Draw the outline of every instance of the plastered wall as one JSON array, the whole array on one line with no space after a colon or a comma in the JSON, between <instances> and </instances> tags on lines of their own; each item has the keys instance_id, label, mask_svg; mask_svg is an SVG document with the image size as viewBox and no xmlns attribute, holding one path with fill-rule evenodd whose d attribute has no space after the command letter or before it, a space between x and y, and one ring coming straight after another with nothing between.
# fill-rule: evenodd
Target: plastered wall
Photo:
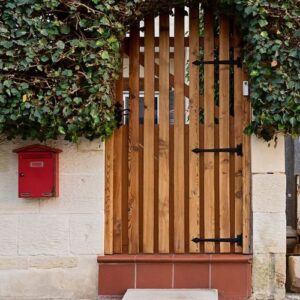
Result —
<instances>
[{"instance_id":1,"label":"plastered wall","mask_svg":"<svg viewBox=\"0 0 300 300\"><path fill-rule=\"evenodd\" d=\"M0 299L97 299L98 275L97 255L103 254L103 231L104 219L103 208L104 186L104 153L99 141L91 142L83 140L77 145L63 141L47 142L46 145L59 148L63 151L60 155L60 198L26 200L17 198L17 155L11 150L37 142L26 142L22 141L6 142L0 144Z\"/></svg>"},{"instance_id":2,"label":"plastered wall","mask_svg":"<svg viewBox=\"0 0 300 300\"><path fill-rule=\"evenodd\" d=\"M252 136L252 210L253 214L252 218L253 230L253 279L252 283L253 293L253 299L258 300L281 300L285 299L286 263L286 204L285 199L286 187L284 145L284 138L280 135L276 147L273 142L269 144Z\"/></svg>"}]
</instances>

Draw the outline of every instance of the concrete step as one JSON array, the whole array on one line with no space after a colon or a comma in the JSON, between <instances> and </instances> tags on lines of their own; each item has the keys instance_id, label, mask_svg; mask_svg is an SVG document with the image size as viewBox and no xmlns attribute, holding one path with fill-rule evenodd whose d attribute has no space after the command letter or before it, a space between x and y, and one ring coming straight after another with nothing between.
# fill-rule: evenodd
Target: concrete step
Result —
<instances>
[{"instance_id":1,"label":"concrete step","mask_svg":"<svg viewBox=\"0 0 300 300\"><path fill-rule=\"evenodd\" d=\"M296 294L295 292L295 294L291 293L288 293L286 296L286 300L300 300L300 294Z\"/></svg>"},{"instance_id":2,"label":"concrete step","mask_svg":"<svg viewBox=\"0 0 300 300\"><path fill-rule=\"evenodd\" d=\"M123 300L182 300L186 299L191 300L218 300L218 294L217 290L213 289L128 289L123 298Z\"/></svg>"}]
</instances>

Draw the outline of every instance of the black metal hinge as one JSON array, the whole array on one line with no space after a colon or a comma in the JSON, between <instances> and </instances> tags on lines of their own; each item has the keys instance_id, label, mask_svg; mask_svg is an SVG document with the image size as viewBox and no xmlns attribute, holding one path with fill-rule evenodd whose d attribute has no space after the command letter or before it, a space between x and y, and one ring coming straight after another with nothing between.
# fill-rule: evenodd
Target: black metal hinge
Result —
<instances>
[{"instance_id":1,"label":"black metal hinge","mask_svg":"<svg viewBox=\"0 0 300 300\"><path fill-rule=\"evenodd\" d=\"M231 243L235 243L239 246L242 246L243 244L243 236L244 235L240 234L235 238L194 238L191 240L195 243L206 242L222 242Z\"/></svg>"},{"instance_id":2,"label":"black metal hinge","mask_svg":"<svg viewBox=\"0 0 300 300\"><path fill-rule=\"evenodd\" d=\"M218 152L222 152L237 153L238 156L243 156L243 151L242 144L238 144L235 148L210 148L212 149L196 148L191 151L195 153L211 152L218 153Z\"/></svg>"},{"instance_id":3,"label":"black metal hinge","mask_svg":"<svg viewBox=\"0 0 300 300\"><path fill-rule=\"evenodd\" d=\"M212 61L198 60L194 61L193 64L196 65L212 64L216 66L220 65L220 64L237 65L238 68L241 68L242 66L242 61L240 57L239 56L236 60L232 59L228 60L210 60Z\"/></svg>"},{"instance_id":4,"label":"black metal hinge","mask_svg":"<svg viewBox=\"0 0 300 300\"><path fill-rule=\"evenodd\" d=\"M123 124L123 117L127 115L129 115L129 113L130 109L124 109L120 103L118 101L115 105L115 109L114 110L115 114L115 118L117 122L117 126L118 128L122 126Z\"/></svg>"}]
</instances>

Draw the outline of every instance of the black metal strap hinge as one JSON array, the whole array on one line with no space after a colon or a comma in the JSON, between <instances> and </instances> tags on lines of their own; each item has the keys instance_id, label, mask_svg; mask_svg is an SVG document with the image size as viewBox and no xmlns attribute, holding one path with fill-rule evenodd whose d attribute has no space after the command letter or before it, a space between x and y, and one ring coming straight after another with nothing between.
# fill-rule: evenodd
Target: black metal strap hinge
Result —
<instances>
[{"instance_id":1,"label":"black metal strap hinge","mask_svg":"<svg viewBox=\"0 0 300 300\"><path fill-rule=\"evenodd\" d=\"M206 242L222 242L231 243L235 243L239 246L242 246L243 244L243 236L244 235L240 234L235 238L194 238L191 240L195 243Z\"/></svg>"},{"instance_id":2,"label":"black metal strap hinge","mask_svg":"<svg viewBox=\"0 0 300 300\"><path fill-rule=\"evenodd\" d=\"M117 127L121 127L123 124L123 117L127 115L129 115L129 113L130 109L124 109L120 103L119 102L115 104L115 108L114 113L115 111L115 118L117 122Z\"/></svg>"},{"instance_id":3,"label":"black metal strap hinge","mask_svg":"<svg viewBox=\"0 0 300 300\"><path fill-rule=\"evenodd\" d=\"M191 151L195 153L211 152L218 153L218 152L222 152L237 153L238 156L243 156L243 151L242 144L238 144L235 148L210 148L212 149L196 148Z\"/></svg>"},{"instance_id":4,"label":"black metal strap hinge","mask_svg":"<svg viewBox=\"0 0 300 300\"><path fill-rule=\"evenodd\" d=\"M198 60L194 61L193 64L196 65L212 64L216 66L220 65L220 64L237 65L238 68L241 68L242 66L242 61L240 57L239 56L236 60L232 59L228 60L210 60L212 61Z\"/></svg>"}]
</instances>

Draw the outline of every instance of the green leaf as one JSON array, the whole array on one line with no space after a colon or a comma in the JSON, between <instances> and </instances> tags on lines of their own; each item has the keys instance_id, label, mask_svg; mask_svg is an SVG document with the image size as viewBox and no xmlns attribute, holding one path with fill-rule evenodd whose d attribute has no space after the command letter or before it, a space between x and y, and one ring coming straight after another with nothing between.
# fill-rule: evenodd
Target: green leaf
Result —
<instances>
[{"instance_id":1,"label":"green leaf","mask_svg":"<svg viewBox=\"0 0 300 300\"><path fill-rule=\"evenodd\" d=\"M82 98L80 97L76 97L72 100L77 104L83 103L82 102Z\"/></svg>"},{"instance_id":2,"label":"green leaf","mask_svg":"<svg viewBox=\"0 0 300 300\"><path fill-rule=\"evenodd\" d=\"M262 37L267 38L268 36L268 32L266 31L262 31L260 34Z\"/></svg>"},{"instance_id":3,"label":"green leaf","mask_svg":"<svg viewBox=\"0 0 300 300\"><path fill-rule=\"evenodd\" d=\"M60 126L58 128L58 132L63 135L67 134L66 133L64 127Z\"/></svg>"},{"instance_id":4,"label":"green leaf","mask_svg":"<svg viewBox=\"0 0 300 300\"><path fill-rule=\"evenodd\" d=\"M261 28L262 27L266 27L264 26L268 25L268 21L263 19L260 19L258 22Z\"/></svg>"},{"instance_id":5,"label":"green leaf","mask_svg":"<svg viewBox=\"0 0 300 300\"><path fill-rule=\"evenodd\" d=\"M289 121L292 126L295 127L297 123L297 121L295 117L292 117L292 119L291 117Z\"/></svg>"},{"instance_id":6,"label":"green leaf","mask_svg":"<svg viewBox=\"0 0 300 300\"><path fill-rule=\"evenodd\" d=\"M110 58L110 57L107 51L105 49L103 52L102 50L101 57L102 59L107 60Z\"/></svg>"},{"instance_id":7,"label":"green leaf","mask_svg":"<svg viewBox=\"0 0 300 300\"><path fill-rule=\"evenodd\" d=\"M56 42L57 49L58 48L63 50L65 47L65 43L62 41L60 40Z\"/></svg>"},{"instance_id":8,"label":"green leaf","mask_svg":"<svg viewBox=\"0 0 300 300\"><path fill-rule=\"evenodd\" d=\"M47 62L49 60L48 56L44 55L42 56L41 57L41 61L43 62Z\"/></svg>"},{"instance_id":9,"label":"green leaf","mask_svg":"<svg viewBox=\"0 0 300 300\"><path fill-rule=\"evenodd\" d=\"M61 33L66 35L70 33L71 30L69 26L68 25L64 25L60 27L60 31Z\"/></svg>"}]
</instances>

